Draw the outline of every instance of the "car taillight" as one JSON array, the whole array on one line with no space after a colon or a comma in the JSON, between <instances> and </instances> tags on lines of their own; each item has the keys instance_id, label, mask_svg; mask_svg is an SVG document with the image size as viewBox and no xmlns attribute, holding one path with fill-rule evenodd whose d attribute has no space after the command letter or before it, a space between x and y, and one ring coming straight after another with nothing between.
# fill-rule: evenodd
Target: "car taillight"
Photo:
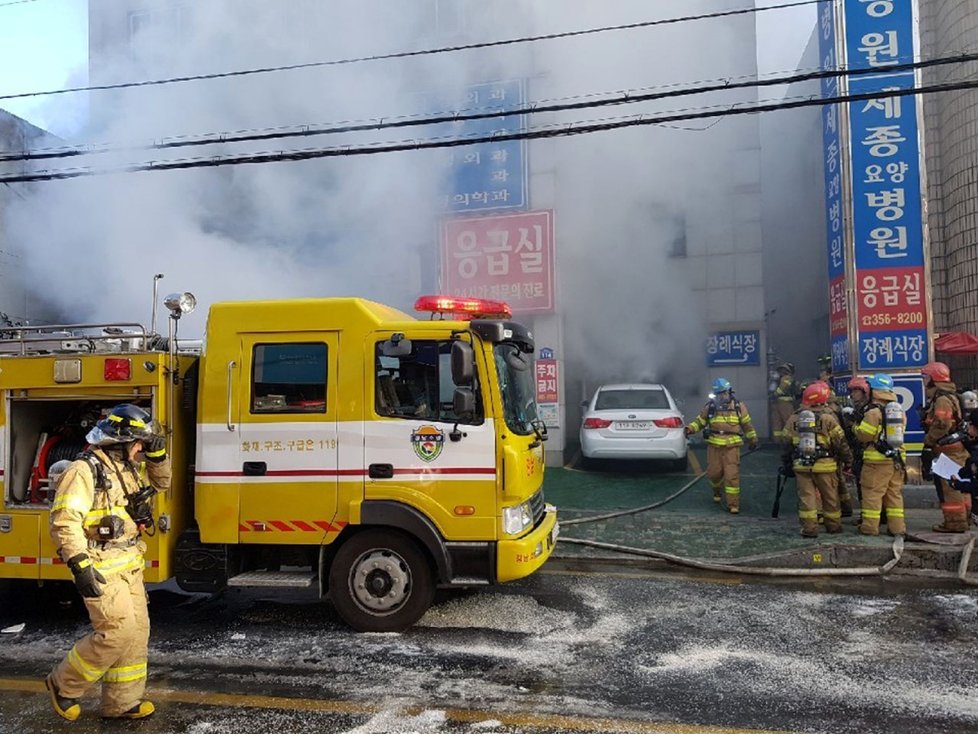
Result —
<instances>
[{"instance_id":1,"label":"car taillight","mask_svg":"<svg viewBox=\"0 0 978 734\"><path fill-rule=\"evenodd\" d=\"M131 376L131 360L127 358L106 358L104 364L103 376L105 381L128 381Z\"/></svg>"},{"instance_id":2,"label":"car taillight","mask_svg":"<svg viewBox=\"0 0 978 734\"><path fill-rule=\"evenodd\" d=\"M684 425L683 421L680 417L674 416L661 419L657 419L653 421L657 427L672 428L679 428Z\"/></svg>"},{"instance_id":3,"label":"car taillight","mask_svg":"<svg viewBox=\"0 0 978 734\"><path fill-rule=\"evenodd\" d=\"M592 429L607 428L613 421L599 418L591 417L584 420L584 429Z\"/></svg>"}]
</instances>

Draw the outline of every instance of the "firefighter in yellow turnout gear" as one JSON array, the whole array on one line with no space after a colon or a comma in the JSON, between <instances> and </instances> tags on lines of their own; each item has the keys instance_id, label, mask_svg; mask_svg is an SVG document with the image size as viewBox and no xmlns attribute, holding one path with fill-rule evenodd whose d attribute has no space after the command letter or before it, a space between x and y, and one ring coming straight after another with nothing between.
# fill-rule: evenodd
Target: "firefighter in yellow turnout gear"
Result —
<instances>
[{"instance_id":1,"label":"firefighter in yellow turnout gear","mask_svg":"<svg viewBox=\"0 0 978 734\"><path fill-rule=\"evenodd\" d=\"M776 442L781 442L785 440L784 427L794 411L796 398L800 390L797 382L794 377L795 370L793 364L786 362L778 366L777 370L779 375L778 381L773 394L774 406L773 416L772 435Z\"/></svg>"},{"instance_id":2,"label":"firefighter in yellow turnout gear","mask_svg":"<svg viewBox=\"0 0 978 734\"><path fill-rule=\"evenodd\" d=\"M855 437L863 447L863 464L860 477L862 511L859 532L866 535L879 535L881 511L885 508L889 535L906 534L905 514L902 491L906 476L903 440L907 419L896 398L892 377L884 373L878 373L867 378L871 398L864 410L862 420L854 428Z\"/></svg>"},{"instance_id":3,"label":"firefighter in yellow turnout gear","mask_svg":"<svg viewBox=\"0 0 978 734\"><path fill-rule=\"evenodd\" d=\"M799 498L799 516L802 537L818 537L818 499L821 495L825 528L828 533L842 533L841 519L842 515L839 484L839 468L851 466L853 458L842 427L829 403L832 392L827 382L817 381L807 387L803 393L801 408L790 417L785 428L785 451L783 457L786 467L790 467L795 476Z\"/></svg>"},{"instance_id":4,"label":"firefighter in yellow turnout gear","mask_svg":"<svg viewBox=\"0 0 978 734\"><path fill-rule=\"evenodd\" d=\"M723 378L716 378L712 384L714 397L707 403L694 421L684 429L687 437L703 430L707 445L707 475L712 487L714 502L720 503L725 495L727 508L731 513L736 514L740 512L740 482L739 478L740 448L746 439L751 449L757 448L757 435L750 418L746 405L735 398L730 382Z\"/></svg>"},{"instance_id":5,"label":"firefighter in yellow turnout gear","mask_svg":"<svg viewBox=\"0 0 978 734\"><path fill-rule=\"evenodd\" d=\"M56 713L72 722L81 715L80 696L101 680L101 715L107 718L143 718L154 713L153 703L142 699L146 687L149 622L143 576L145 545L140 538L141 527L152 516L147 497L133 499L143 488L136 455L143 453L146 459L146 474L155 490L168 490L170 483L170 467L164 441L146 411L134 405L118 405L85 437L92 449L71 463L59 479L51 511L51 534L62 560L69 566L89 614L93 632L78 641L45 681Z\"/></svg>"},{"instance_id":6,"label":"firefighter in yellow turnout gear","mask_svg":"<svg viewBox=\"0 0 978 734\"><path fill-rule=\"evenodd\" d=\"M930 467L934 457L944 454L961 466L965 465L969 458L969 453L963 442L964 436L958 432L963 418L961 405L948 366L940 362L930 362L922 368L927 402L923 410L922 422L926 431L921 459L922 476L925 480L933 478ZM935 482L941 504L944 522L933 527L934 531L948 533L966 532L969 528L970 496L958 491L944 478L936 478Z\"/></svg>"}]
</instances>

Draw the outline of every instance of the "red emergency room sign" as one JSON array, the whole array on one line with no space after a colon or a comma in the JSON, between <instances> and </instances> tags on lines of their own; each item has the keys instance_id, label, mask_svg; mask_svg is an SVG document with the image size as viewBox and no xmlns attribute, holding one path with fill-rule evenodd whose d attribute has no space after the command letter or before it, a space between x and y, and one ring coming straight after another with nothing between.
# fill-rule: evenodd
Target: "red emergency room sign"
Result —
<instances>
[{"instance_id":1,"label":"red emergency room sign","mask_svg":"<svg viewBox=\"0 0 978 734\"><path fill-rule=\"evenodd\" d=\"M459 296L506 300L515 313L549 313L554 311L554 242L552 209L514 214L446 220L442 226L442 292Z\"/></svg>"}]
</instances>

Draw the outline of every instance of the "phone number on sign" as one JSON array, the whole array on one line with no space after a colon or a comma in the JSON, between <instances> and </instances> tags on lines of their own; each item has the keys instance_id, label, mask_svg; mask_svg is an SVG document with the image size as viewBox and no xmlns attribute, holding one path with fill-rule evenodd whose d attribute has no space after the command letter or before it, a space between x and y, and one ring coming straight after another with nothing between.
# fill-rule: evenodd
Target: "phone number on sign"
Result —
<instances>
[{"instance_id":1,"label":"phone number on sign","mask_svg":"<svg viewBox=\"0 0 978 734\"><path fill-rule=\"evenodd\" d=\"M909 313L899 313L895 314L885 313L868 314L861 317L860 322L862 327L873 326L904 325L920 325L924 324L924 314L919 312L913 312Z\"/></svg>"}]
</instances>

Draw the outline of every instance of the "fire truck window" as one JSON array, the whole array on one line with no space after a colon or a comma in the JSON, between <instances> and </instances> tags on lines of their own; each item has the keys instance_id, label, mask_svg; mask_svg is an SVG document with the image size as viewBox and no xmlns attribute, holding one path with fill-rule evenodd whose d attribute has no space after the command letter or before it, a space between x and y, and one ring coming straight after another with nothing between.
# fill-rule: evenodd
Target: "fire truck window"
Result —
<instances>
[{"instance_id":1,"label":"fire truck window","mask_svg":"<svg viewBox=\"0 0 978 734\"><path fill-rule=\"evenodd\" d=\"M382 354L382 342L377 343L375 351L375 410L378 415L416 420L459 422L453 410L454 385L451 374L451 341L413 340L410 355L393 357ZM481 402L477 385L476 392L478 409L475 418L464 422L478 424L483 421Z\"/></svg>"},{"instance_id":2,"label":"fire truck window","mask_svg":"<svg viewBox=\"0 0 978 734\"><path fill-rule=\"evenodd\" d=\"M256 344L253 349L252 390L251 413L326 413L327 345L322 343L290 343L286 344Z\"/></svg>"}]
</instances>

